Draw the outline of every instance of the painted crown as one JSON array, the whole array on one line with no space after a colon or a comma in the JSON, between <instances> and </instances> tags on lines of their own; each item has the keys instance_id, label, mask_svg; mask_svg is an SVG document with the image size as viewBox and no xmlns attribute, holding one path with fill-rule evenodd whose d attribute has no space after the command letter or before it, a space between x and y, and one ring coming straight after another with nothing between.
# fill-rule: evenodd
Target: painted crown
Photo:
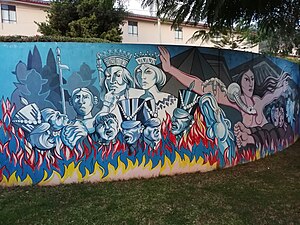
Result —
<instances>
[{"instance_id":1,"label":"painted crown","mask_svg":"<svg viewBox=\"0 0 300 225\"><path fill-rule=\"evenodd\" d=\"M135 53L134 57L138 64L150 64L155 65L157 58L159 55L156 53L151 54L147 51L146 53L141 53L143 52L137 53Z\"/></svg>"},{"instance_id":2,"label":"painted crown","mask_svg":"<svg viewBox=\"0 0 300 225\"><path fill-rule=\"evenodd\" d=\"M104 63L106 67L114 66L118 65L116 66L126 67L128 64L132 56L132 54L128 52L120 50L114 49L116 50L109 50L106 52L100 53L100 56Z\"/></svg>"},{"instance_id":3,"label":"painted crown","mask_svg":"<svg viewBox=\"0 0 300 225\"><path fill-rule=\"evenodd\" d=\"M36 127L36 126L41 124L42 122L41 112L40 111L38 107L34 102L33 104L31 104L27 105L18 111L15 116L13 120L13 122L17 124L25 130L29 132L32 132Z\"/></svg>"}]
</instances>

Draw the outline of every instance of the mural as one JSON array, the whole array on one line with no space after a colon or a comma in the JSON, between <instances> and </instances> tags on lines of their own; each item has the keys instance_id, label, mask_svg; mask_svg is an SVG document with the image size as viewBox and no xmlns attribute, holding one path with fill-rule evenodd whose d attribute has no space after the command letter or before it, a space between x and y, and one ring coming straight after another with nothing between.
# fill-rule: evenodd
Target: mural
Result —
<instances>
[{"instance_id":1,"label":"mural","mask_svg":"<svg viewBox=\"0 0 300 225\"><path fill-rule=\"evenodd\" d=\"M65 43L27 43L5 44L0 45L2 105L0 112L0 185L5 186L38 184L45 185L88 181L92 182L158 176L199 171L203 172L233 166L262 158L282 150L296 141L299 135L299 87L300 79L299 66L284 60L243 52L204 48L169 46Z\"/></svg>"}]
</instances>

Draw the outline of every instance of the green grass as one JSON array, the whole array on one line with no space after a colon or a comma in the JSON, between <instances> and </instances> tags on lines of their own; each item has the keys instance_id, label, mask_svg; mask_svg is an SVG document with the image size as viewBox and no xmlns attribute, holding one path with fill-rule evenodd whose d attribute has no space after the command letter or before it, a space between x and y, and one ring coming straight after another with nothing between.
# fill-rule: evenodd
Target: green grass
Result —
<instances>
[{"instance_id":1,"label":"green grass","mask_svg":"<svg viewBox=\"0 0 300 225\"><path fill-rule=\"evenodd\" d=\"M258 161L226 169L204 173L199 173L157 178L146 180L135 180L105 183L63 185L52 187L41 187L37 186L27 187L0 188L0 224L90 224L181 224L292 224L300 224L300 140L288 149Z\"/></svg>"}]
</instances>

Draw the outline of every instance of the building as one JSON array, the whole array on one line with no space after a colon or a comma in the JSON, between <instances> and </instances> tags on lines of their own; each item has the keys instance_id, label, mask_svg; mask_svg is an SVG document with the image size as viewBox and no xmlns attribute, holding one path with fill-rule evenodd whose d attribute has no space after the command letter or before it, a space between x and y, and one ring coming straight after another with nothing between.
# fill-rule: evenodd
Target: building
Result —
<instances>
[{"instance_id":1,"label":"building","mask_svg":"<svg viewBox=\"0 0 300 225\"><path fill-rule=\"evenodd\" d=\"M172 21L161 21L156 17L152 16L129 13L122 26L123 36L123 43L157 44L189 45L193 46L210 47L214 47L213 43L209 41L203 41L200 39L196 41L191 41L190 39L196 30L204 30L208 31L208 27L203 24L183 24L177 28L172 28ZM0 0L1 10L0 19L1 17L1 22L0 35L17 35L30 36L39 35L37 24L34 22L45 22L47 14L46 11L49 7L49 1L37 0ZM247 51L258 52L258 46L257 47L246 49L242 49Z\"/></svg>"},{"instance_id":2,"label":"building","mask_svg":"<svg viewBox=\"0 0 300 225\"><path fill-rule=\"evenodd\" d=\"M35 22L46 22L46 15L47 15L46 11L49 7L49 3L47 2L36 0L0 0L1 10L0 18L1 22L0 35L17 35L32 36L40 34L38 31L38 27Z\"/></svg>"},{"instance_id":3,"label":"building","mask_svg":"<svg viewBox=\"0 0 300 225\"><path fill-rule=\"evenodd\" d=\"M199 30L203 30L208 31L209 28L203 24L199 24L195 25L189 23L180 25L180 26L172 29L172 21L161 21L156 17L145 15L132 14L131 12L124 22L122 27L123 35L123 43L159 44L184 45L188 45L206 47L215 47L215 44L210 41L202 41L202 39L198 39L197 41L190 40L194 33ZM258 46L252 48L242 49L234 49L237 50L242 50L254 52L258 52Z\"/></svg>"}]
</instances>

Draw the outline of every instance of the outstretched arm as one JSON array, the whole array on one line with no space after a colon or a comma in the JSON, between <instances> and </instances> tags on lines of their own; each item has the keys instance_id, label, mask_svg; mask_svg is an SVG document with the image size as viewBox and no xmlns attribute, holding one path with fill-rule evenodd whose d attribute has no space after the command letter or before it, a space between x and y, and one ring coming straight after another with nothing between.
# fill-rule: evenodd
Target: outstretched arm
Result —
<instances>
[{"instance_id":1,"label":"outstretched arm","mask_svg":"<svg viewBox=\"0 0 300 225\"><path fill-rule=\"evenodd\" d=\"M195 82L194 88L192 90L196 93L200 95L202 95L209 92L214 94L218 93L217 97L217 101L220 103L234 108L240 110L238 106L234 103L230 102L226 95L225 86L225 84L223 88L221 83L222 83L219 79L215 78L205 81L203 81L199 78L195 76L186 73L182 71L171 65L170 60L170 55L168 51L165 47L159 46L160 55L160 59L162 64L162 67L164 71L169 73L176 78L179 82L183 84L184 86L189 87L192 82Z\"/></svg>"},{"instance_id":2,"label":"outstretched arm","mask_svg":"<svg viewBox=\"0 0 300 225\"><path fill-rule=\"evenodd\" d=\"M203 95L203 92L202 87L203 81L199 78L195 76L188 74L182 71L171 65L170 60L170 55L168 51L165 47L159 46L160 56L160 58L162 65L163 70L168 73L175 77L178 81L184 85L184 86L189 87L192 82L195 82L195 87L194 85L193 91L200 95Z\"/></svg>"}]
</instances>

